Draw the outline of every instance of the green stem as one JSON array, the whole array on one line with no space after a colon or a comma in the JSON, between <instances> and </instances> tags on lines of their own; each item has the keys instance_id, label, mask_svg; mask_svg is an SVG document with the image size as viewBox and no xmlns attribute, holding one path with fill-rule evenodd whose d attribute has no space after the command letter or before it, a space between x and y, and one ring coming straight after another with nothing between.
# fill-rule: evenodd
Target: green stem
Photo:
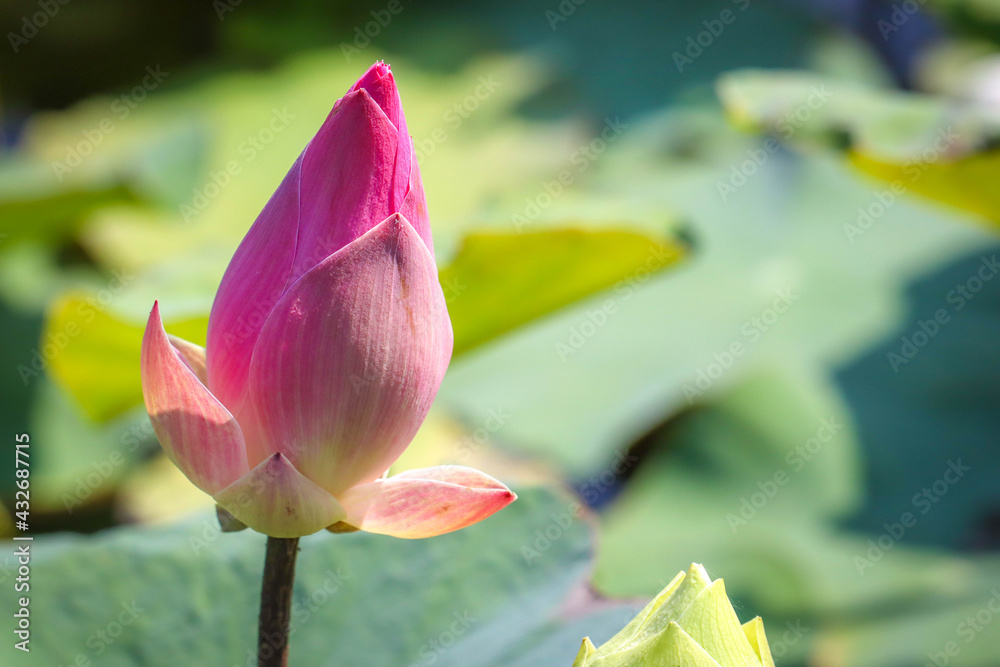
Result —
<instances>
[{"instance_id":1,"label":"green stem","mask_svg":"<svg viewBox=\"0 0 1000 667\"><path fill-rule=\"evenodd\" d=\"M258 667L287 667L292 595L299 538L268 537L263 575L259 623L258 648Z\"/></svg>"}]
</instances>

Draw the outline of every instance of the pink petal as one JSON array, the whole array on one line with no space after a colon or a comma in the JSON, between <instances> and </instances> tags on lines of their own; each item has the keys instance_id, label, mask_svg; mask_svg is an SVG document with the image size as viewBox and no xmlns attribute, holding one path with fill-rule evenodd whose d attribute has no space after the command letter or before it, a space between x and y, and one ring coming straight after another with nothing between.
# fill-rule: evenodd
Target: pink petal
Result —
<instances>
[{"instance_id":1,"label":"pink petal","mask_svg":"<svg viewBox=\"0 0 1000 667\"><path fill-rule=\"evenodd\" d=\"M421 237L433 255L433 245L424 192L412 140L409 135L398 90L390 68L383 61L374 63L351 90L366 89L398 130L399 138L394 168L391 212L400 212L411 224Z\"/></svg>"},{"instance_id":2,"label":"pink petal","mask_svg":"<svg viewBox=\"0 0 1000 667\"><path fill-rule=\"evenodd\" d=\"M207 386L206 354L205 348L170 334L167 335L168 340L185 364L202 384ZM154 308L158 308L158 304L154 304Z\"/></svg>"},{"instance_id":3,"label":"pink petal","mask_svg":"<svg viewBox=\"0 0 1000 667\"><path fill-rule=\"evenodd\" d=\"M343 519L345 512L337 499L298 472L288 459L278 453L267 458L246 475L215 495L215 500L235 517L254 530L275 537L298 537L314 533Z\"/></svg>"},{"instance_id":4,"label":"pink petal","mask_svg":"<svg viewBox=\"0 0 1000 667\"><path fill-rule=\"evenodd\" d=\"M433 259L413 228L400 215L393 216L304 275L280 301L262 330L251 365L251 395L268 448L286 455L300 471L335 496L358 483L372 481L385 471L407 447L430 407L449 362L453 340L451 327Z\"/></svg>"},{"instance_id":5,"label":"pink petal","mask_svg":"<svg viewBox=\"0 0 1000 667\"><path fill-rule=\"evenodd\" d=\"M165 451L192 482L210 495L230 484L249 470L241 428L230 413L213 395L198 378L185 358L196 358L195 346L187 342L179 349L173 346L164 330L158 308L158 303L154 303L143 338L141 358L141 378L145 404L155 431Z\"/></svg>"},{"instance_id":6,"label":"pink petal","mask_svg":"<svg viewBox=\"0 0 1000 667\"><path fill-rule=\"evenodd\" d=\"M354 487L339 497L347 513L343 522L365 531L405 538L424 538L451 532L483 520L516 500L516 495L500 482L477 470L460 466L441 466L433 468L408 471L389 478Z\"/></svg>"},{"instance_id":7,"label":"pink petal","mask_svg":"<svg viewBox=\"0 0 1000 667\"><path fill-rule=\"evenodd\" d=\"M298 223L300 158L293 166L263 209L237 250L224 275L210 313L207 344L208 356L208 385L221 402L237 417L243 427L250 461L254 466L266 456L255 436L254 417L248 401L248 375L252 352L261 328L283 292L290 273L294 255Z\"/></svg>"},{"instance_id":8,"label":"pink petal","mask_svg":"<svg viewBox=\"0 0 1000 667\"><path fill-rule=\"evenodd\" d=\"M406 141L409 145L412 157L412 168L410 172L407 194L404 198L399 211L411 224L420 236L433 256L434 250L426 199L418 164L412 146L412 140L408 136Z\"/></svg>"},{"instance_id":9,"label":"pink petal","mask_svg":"<svg viewBox=\"0 0 1000 667\"><path fill-rule=\"evenodd\" d=\"M390 212L401 212L404 198L409 190L411 165L413 158L412 141L409 136L398 90L390 68L384 62L380 61L375 63L355 85L354 90L365 89L383 111L396 129L398 134L393 175L393 182L390 203Z\"/></svg>"},{"instance_id":10,"label":"pink petal","mask_svg":"<svg viewBox=\"0 0 1000 667\"><path fill-rule=\"evenodd\" d=\"M303 154L300 191L301 197L297 249L290 281L294 282L307 271L344 246L363 235L393 212L391 199L398 132L368 92L362 89L348 94L339 102Z\"/></svg>"},{"instance_id":11,"label":"pink petal","mask_svg":"<svg viewBox=\"0 0 1000 667\"><path fill-rule=\"evenodd\" d=\"M349 92L353 92L365 89L383 111L395 128L399 129L402 112L397 88L390 67L381 60L372 65L369 69L354 85Z\"/></svg>"}]
</instances>

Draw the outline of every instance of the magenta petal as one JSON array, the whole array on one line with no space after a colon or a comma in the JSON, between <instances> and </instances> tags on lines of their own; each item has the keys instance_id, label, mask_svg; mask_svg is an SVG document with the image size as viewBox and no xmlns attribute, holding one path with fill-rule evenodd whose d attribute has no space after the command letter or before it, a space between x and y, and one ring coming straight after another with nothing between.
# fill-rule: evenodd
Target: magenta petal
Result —
<instances>
[{"instance_id":1,"label":"magenta petal","mask_svg":"<svg viewBox=\"0 0 1000 667\"><path fill-rule=\"evenodd\" d=\"M335 496L358 483L372 481L382 474L408 445L428 411L448 365L454 340L433 258L412 227L400 215L394 215L304 275L279 302L261 332L251 365L251 397L257 412L264 440L273 451L284 453L301 472Z\"/></svg>"},{"instance_id":2,"label":"magenta petal","mask_svg":"<svg viewBox=\"0 0 1000 667\"><path fill-rule=\"evenodd\" d=\"M365 531L405 538L425 538L451 532L483 520L516 500L516 495L500 482L477 470L460 466L441 466L433 468L409 471L389 478L354 487L339 497L347 513L345 523Z\"/></svg>"},{"instance_id":3,"label":"magenta petal","mask_svg":"<svg viewBox=\"0 0 1000 667\"><path fill-rule=\"evenodd\" d=\"M399 211L411 224L420 236L433 256L434 250L430 223L422 180L415 156L412 160L412 168L410 172L407 192ZM411 147L412 156L412 141L408 136L406 140Z\"/></svg>"},{"instance_id":4,"label":"magenta petal","mask_svg":"<svg viewBox=\"0 0 1000 667\"><path fill-rule=\"evenodd\" d=\"M352 90L364 89L379 106L396 129L398 135L389 212L402 212L403 201L409 189L411 164L413 160L413 145L409 136L398 90L390 68L383 62L379 61L374 64L358 82ZM419 226L415 226L418 232L422 231Z\"/></svg>"},{"instance_id":5,"label":"magenta petal","mask_svg":"<svg viewBox=\"0 0 1000 667\"><path fill-rule=\"evenodd\" d=\"M144 334L141 357L141 379L146 408L155 431L165 451L191 481L202 490L212 495L249 471L241 428L230 413L201 382L184 357L197 358L196 346L185 342L181 350L173 346L164 330L158 308L155 303Z\"/></svg>"},{"instance_id":6,"label":"magenta petal","mask_svg":"<svg viewBox=\"0 0 1000 667\"><path fill-rule=\"evenodd\" d=\"M391 212L400 212L411 224L421 237L433 255L433 244L422 182L416 160L413 142L409 135L398 90L390 68L383 62L379 61L372 65L351 90L365 89L371 96L398 130L398 144L394 168Z\"/></svg>"},{"instance_id":7,"label":"magenta petal","mask_svg":"<svg viewBox=\"0 0 1000 667\"><path fill-rule=\"evenodd\" d=\"M290 283L294 281L311 268L338 250L367 232L393 212L392 205L393 178L398 133L383 111L365 89L348 94L340 101L306 149L302 156L300 220L296 253Z\"/></svg>"},{"instance_id":8,"label":"magenta petal","mask_svg":"<svg viewBox=\"0 0 1000 667\"><path fill-rule=\"evenodd\" d=\"M259 332L271 310L283 293L292 266L298 225L300 158L293 166L263 209L237 250L224 275L210 313L207 344L209 388L236 417L244 428L250 460L255 464L266 456L253 436L253 412L245 408L248 401L248 376L251 357Z\"/></svg>"},{"instance_id":9,"label":"magenta petal","mask_svg":"<svg viewBox=\"0 0 1000 667\"><path fill-rule=\"evenodd\" d=\"M395 128L400 129L400 121L402 116L401 105L396 85L390 67L381 60L372 65L366 73L355 83L350 92L361 90L367 91L372 98L383 111Z\"/></svg>"},{"instance_id":10,"label":"magenta petal","mask_svg":"<svg viewBox=\"0 0 1000 667\"><path fill-rule=\"evenodd\" d=\"M256 531L275 537L298 537L314 533L342 520L346 514L337 499L298 472L288 459L278 453L262 462L246 475L215 495L215 500L239 520Z\"/></svg>"}]
</instances>

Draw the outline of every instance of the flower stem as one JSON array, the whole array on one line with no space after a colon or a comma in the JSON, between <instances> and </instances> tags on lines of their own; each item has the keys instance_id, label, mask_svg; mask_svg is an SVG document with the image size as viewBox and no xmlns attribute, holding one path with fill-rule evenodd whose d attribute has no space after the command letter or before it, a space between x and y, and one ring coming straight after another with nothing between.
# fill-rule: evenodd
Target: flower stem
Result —
<instances>
[{"instance_id":1,"label":"flower stem","mask_svg":"<svg viewBox=\"0 0 1000 667\"><path fill-rule=\"evenodd\" d=\"M259 623L258 650L258 667L288 667L288 645L292 595L296 561L299 539L268 537L263 575Z\"/></svg>"}]
</instances>

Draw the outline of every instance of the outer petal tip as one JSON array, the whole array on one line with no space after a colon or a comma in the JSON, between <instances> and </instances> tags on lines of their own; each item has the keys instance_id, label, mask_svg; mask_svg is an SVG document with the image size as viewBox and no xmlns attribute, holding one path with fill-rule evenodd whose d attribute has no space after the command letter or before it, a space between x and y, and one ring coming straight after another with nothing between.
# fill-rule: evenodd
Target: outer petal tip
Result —
<instances>
[{"instance_id":1,"label":"outer petal tip","mask_svg":"<svg viewBox=\"0 0 1000 667\"><path fill-rule=\"evenodd\" d=\"M238 520L257 531L275 537L291 538L312 534L344 518L345 512L337 499L301 474L284 455L277 453L268 457L246 475L215 495L216 501Z\"/></svg>"},{"instance_id":2,"label":"outer petal tip","mask_svg":"<svg viewBox=\"0 0 1000 667\"><path fill-rule=\"evenodd\" d=\"M457 530L483 520L507 506L516 499L517 495L500 482L480 471L460 466L442 466L434 468L409 471L393 477L352 488L340 498L348 515L343 523L365 531L412 539L436 536Z\"/></svg>"},{"instance_id":3,"label":"outer petal tip","mask_svg":"<svg viewBox=\"0 0 1000 667\"><path fill-rule=\"evenodd\" d=\"M177 344L172 344L163 327L158 305L154 302L143 338L141 354L141 377L144 400L151 423L165 451L195 485L210 494L223 488L248 471L243 433L234 418L206 387L197 374L203 369L204 349L179 339Z\"/></svg>"}]
</instances>

